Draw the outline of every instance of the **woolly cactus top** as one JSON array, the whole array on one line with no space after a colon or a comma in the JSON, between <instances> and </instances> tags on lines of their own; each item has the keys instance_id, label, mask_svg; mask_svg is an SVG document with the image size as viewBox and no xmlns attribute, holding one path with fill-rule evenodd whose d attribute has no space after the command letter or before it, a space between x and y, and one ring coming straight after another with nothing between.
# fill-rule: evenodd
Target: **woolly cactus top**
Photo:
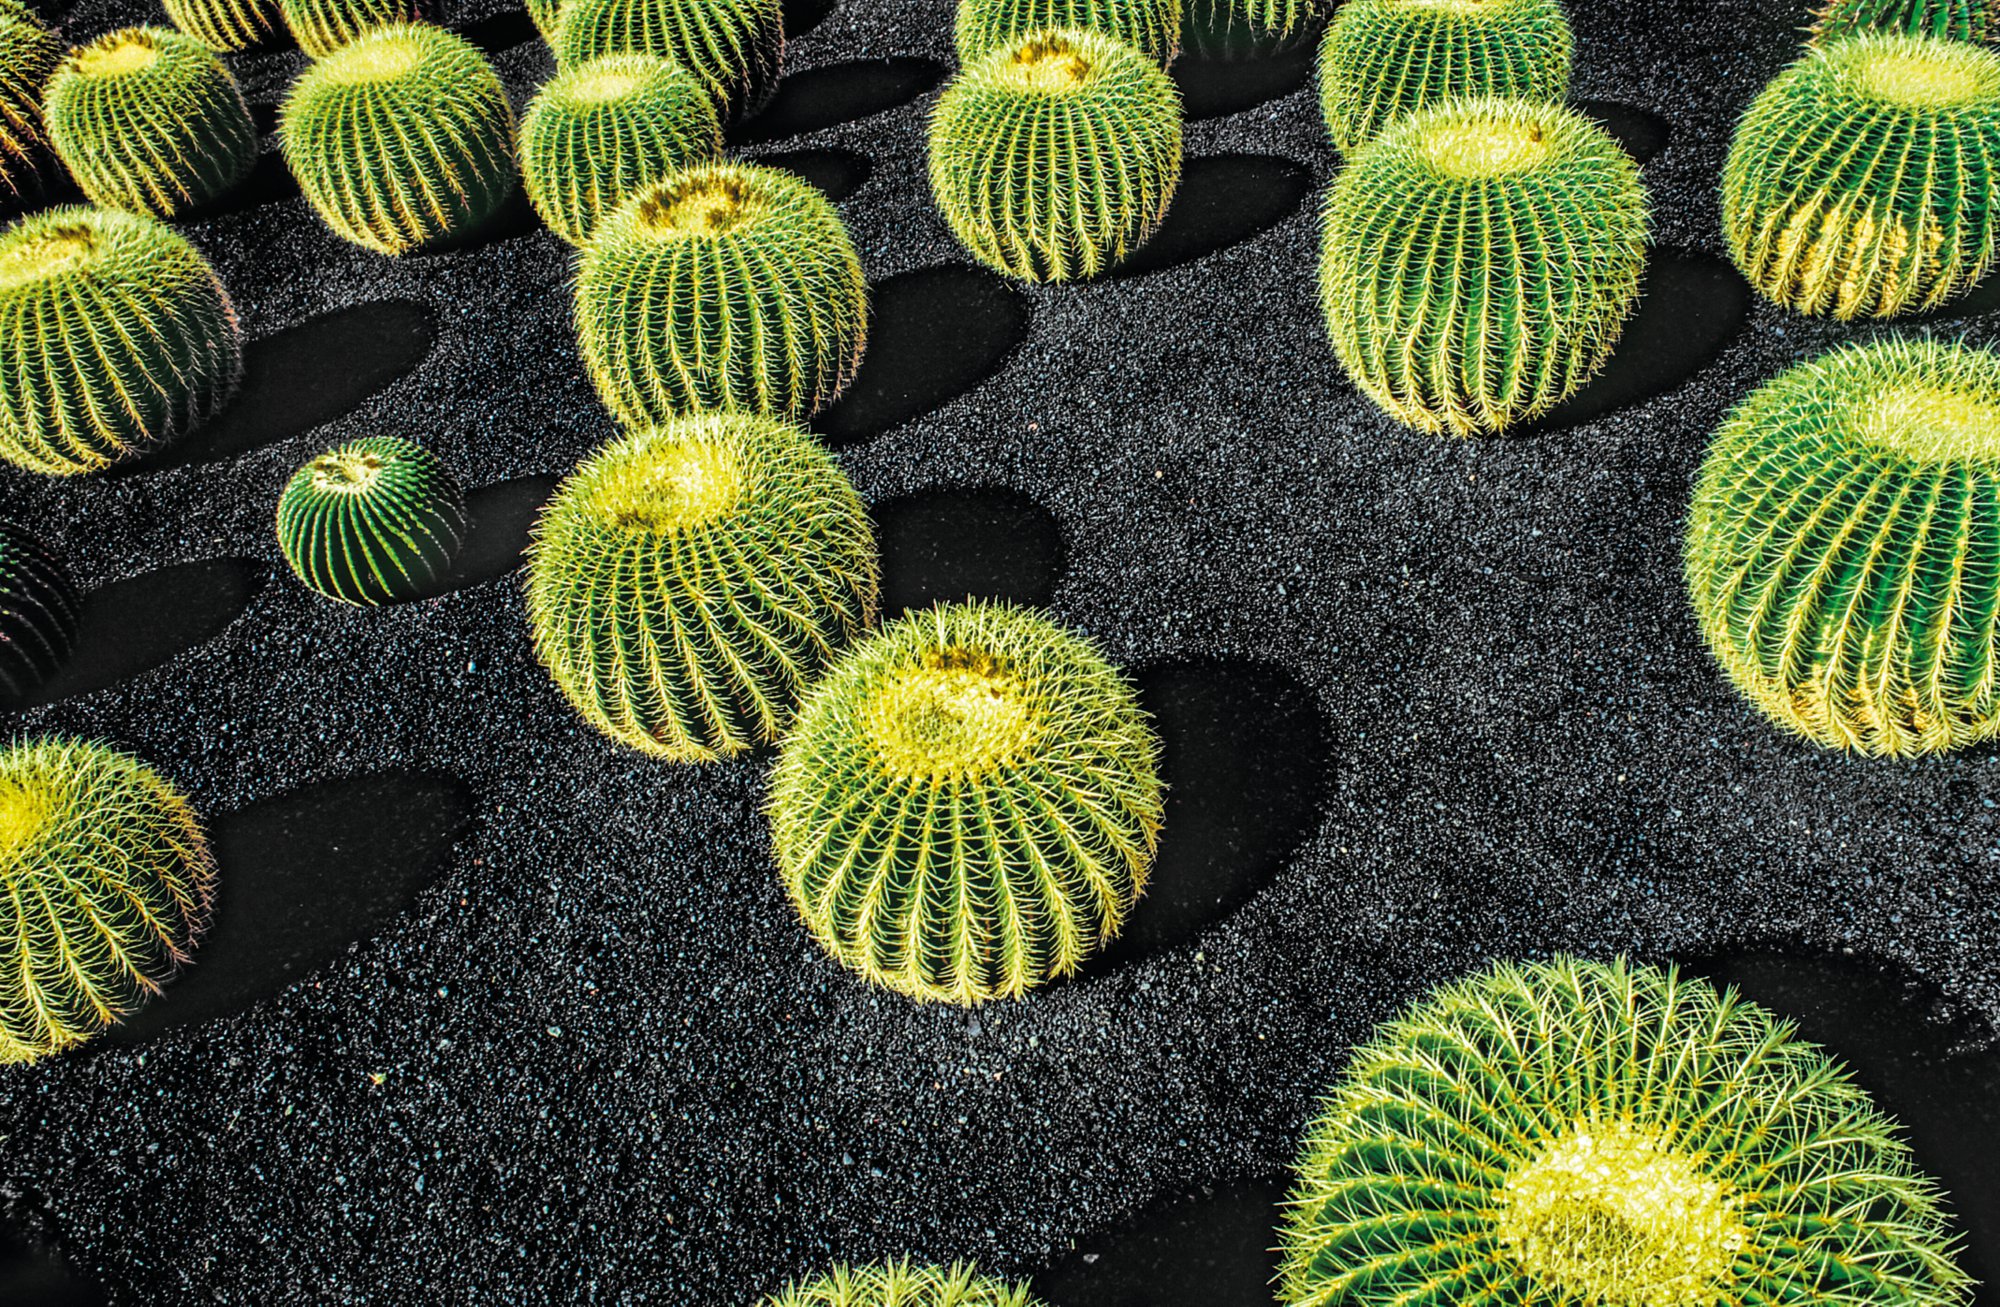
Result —
<instances>
[{"instance_id":1,"label":"woolly cactus top","mask_svg":"<svg viewBox=\"0 0 2000 1307\"><path fill-rule=\"evenodd\" d=\"M436 34L430 29L415 25L394 25L378 29L364 37L341 47L313 65L314 77L326 83L357 86L396 82L410 77L418 71L437 47Z\"/></svg>"},{"instance_id":2,"label":"woolly cactus top","mask_svg":"<svg viewBox=\"0 0 2000 1307\"><path fill-rule=\"evenodd\" d=\"M33 295L77 291L94 282L158 286L158 278L177 274L206 281L213 277L192 246L171 229L148 217L117 210L65 205L30 215L0 234L0 313L8 307L6 292Z\"/></svg>"},{"instance_id":3,"label":"woolly cactus top","mask_svg":"<svg viewBox=\"0 0 2000 1307\"><path fill-rule=\"evenodd\" d=\"M968 80L980 80L991 86L1023 95L1048 98L1064 98L1085 94L1103 82L1109 62L1100 46L1109 38L1090 39L1077 30L1043 32L1023 38L1007 52L981 61L968 71Z\"/></svg>"},{"instance_id":4,"label":"woolly cactus top","mask_svg":"<svg viewBox=\"0 0 2000 1307\"><path fill-rule=\"evenodd\" d=\"M115 78L131 75L151 67L159 60L161 51L160 34L148 28L128 28L107 34L73 52L66 61L65 69L86 77Z\"/></svg>"},{"instance_id":5,"label":"woolly cactus top","mask_svg":"<svg viewBox=\"0 0 2000 1307\"><path fill-rule=\"evenodd\" d=\"M1916 112L1951 108L1981 103L2000 103L2000 59L1989 51L1962 42L1892 33L1870 33L1828 43L1814 52L1835 85L1856 96Z\"/></svg>"},{"instance_id":6,"label":"woolly cactus top","mask_svg":"<svg viewBox=\"0 0 2000 1307\"><path fill-rule=\"evenodd\" d=\"M705 432L686 439L648 441L643 452L635 449L627 457L598 459L588 465L576 488L575 509L605 528L659 535L681 535L695 532L731 517L742 505L756 470L747 464L748 448L740 442L718 438L718 432Z\"/></svg>"}]
</instances>

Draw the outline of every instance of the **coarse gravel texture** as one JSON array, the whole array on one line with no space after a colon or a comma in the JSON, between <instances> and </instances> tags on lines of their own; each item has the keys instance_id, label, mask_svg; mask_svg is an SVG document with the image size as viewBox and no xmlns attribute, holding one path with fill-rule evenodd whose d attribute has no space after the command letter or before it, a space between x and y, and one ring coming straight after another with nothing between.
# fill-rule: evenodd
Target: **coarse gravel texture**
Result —
<instances>
[{"instance_id":1,"label":"coarse gravel texture","mask_svg":"<svg viewBox=\"0 0 2000 1307\"><path fill-rule=\"evenodd\" d=\"M191 224L256 337L346 304L407 297L436 314L438 344L417 370L329 424L222 462L71 482L0 471L0 504L62 548L85 587L181 562L241 555L281 569L221 634L133 680L23 713L10 729L99 736L139 752L217 815L322 780L397 769L460 778L474 816L437 878L373 936L249 1010L0 1075L0 1177L119 1303L744 1303L834 1259L907 1254L1024 1274L1162 1197L1283 1170L1316 1098L1357 1038L1427 986L1497 957L1628 951L1653 960L1757 943L1874 957L1925 980L1975 1019L2000 1022L2000 762L1992 750L1906 763L1837 757L1783 737L1729 688L1701 645L1679 579L1681 521L1706 434L1748 388L1832 343L1885 331L1798 319L1761 303L1713 363L1660 396L1567 430L1461 443L1396 428L1340 377L1318 321L1315 202L1244 242L1149 276L1029 291L1030 334L994 378L841 457L869 501L943 485L1011 486L1057 517L1068 560L1049 606L1129 667L1230 657L1270 660L1308 686L1327 725L1325 812L1294 858L1249 904L1186 945L971 1015L872 992L821 955L797 924L770 862L760 807L768 758L693 770L637 758L577 722L531 657L516 578L381 612L329 605L283 575L270 515L290 471L333 440L374 431L421 435L473 486L567 469L614 432L575 359L568 307L570 251L545 231L398 262L338 242L294 199ZM1735 114L1797 52L1800 0L1595 0L1576 4L1576 95L1649 109L1671 133L1646 170L1659 244L1722 257L1715 189ZM921 134L934 95L769 147L846 147L872 162L870 180L841 206L873 280L963 259L928 201ZM896 54L950 61L951 0L842 0L788 52L792 70ZM1336 162L1310 89L1189 127L1189 153L1279 155L1327 182ZM73 39L156 12L139 0L82 0L69 17ZM518 106L552 65L532 41L497 57ZM273 100L301 57L238 60L252 99ZM1978 316L1912 328L1991 341L1995 322ZM463 0L448 21L491 19L504 0Z\"/></svg>"}]
</instances>

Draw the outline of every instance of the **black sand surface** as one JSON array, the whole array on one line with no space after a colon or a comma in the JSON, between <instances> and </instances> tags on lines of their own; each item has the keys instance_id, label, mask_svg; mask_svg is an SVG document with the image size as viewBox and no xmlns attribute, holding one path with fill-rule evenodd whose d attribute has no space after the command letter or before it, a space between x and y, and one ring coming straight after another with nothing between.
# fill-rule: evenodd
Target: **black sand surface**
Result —
<instances>
[{"instance_id":1,"label":"black sand surface","mask_svg":"<svg viewBox=\"0 0 2000 1307\"><path fill-rule=\"evenodd\" d=\"M1159 882L1120 948L1075 982L977 1013L922 1008L864 987L821 956L791 917L758 818L768 758L692 771L638 759L579 725L531 658L513 566L530 517L560 475L613 431L574 358L567 302L570 253L519 209L464 250L395 262L341 244L318 225L272 160L242 197L187 230L220 267L254 340L247 393L217 427L144 470L66 483L0 471L0 504L62 548L90 594L84 645L56 685L3 729L84 733L138 751L191 791L214 832L224 871L219 923L190 973L128 1029L52 1064L0 1073L0 1212L13 1243L54 1251L117 1303L743 1303L829 1261L908 1253L1034 1276L1052 1306L1266 1302L1272 1211L1302 1123L1355 1040L1427 986L1498 957L1625 951L1738 980L1849 1057L1957 1194L1975 1273L2000 1278L2000 1065L1988 1048L2000 1016L2000 753L1889 763L1831 755L1780 736L1726 686L1699 642L1679 582L1680 519L1707 431L1751 385L1837 341L1879 333L1795 318L1754 302L1721 255L1715 187L1733 117L1794 52L1804 0L1573 2L1577 96L1649 160L1658 250L1645 303L1607 376L1533 434L1462 444L1395 427L1341 379L1317 320L1313 196L1334 170L1303 62L1179 70L1192 109L1187 184L1165 232L1130 270L1091 286L1016 289L969 267L926 199L923 117L950 62L950 0L794 3L793 71L775 108L736 137L838 195L876 287L875 347L852 399L816 423L879 514L895 606L978 592L1043 602L1133 670L1166 731L1173 796ZM324 603L291 581L270 524L291 469L338 438L375 431L423 438L477 490L478 544L451 593L371 613ZM490 48L519 101L551 70L523 15L469 0L445 15ZM1992 341L2000 293L1911 329ZM300 63L295 52L239 61L249 94L269 105ZM138 0L83 0L68 17L79 38L152 11ZM0 1299L57 1301L55 1269L23 1262Z\"/></svg>"}]
</instances>

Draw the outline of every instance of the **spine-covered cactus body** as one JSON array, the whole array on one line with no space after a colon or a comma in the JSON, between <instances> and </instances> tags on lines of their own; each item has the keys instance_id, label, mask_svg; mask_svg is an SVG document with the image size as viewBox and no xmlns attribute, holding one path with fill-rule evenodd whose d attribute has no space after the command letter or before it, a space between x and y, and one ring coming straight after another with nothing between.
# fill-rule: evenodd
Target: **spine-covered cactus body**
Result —
<instances>
[{"instance_id":1,"label":"spine-covered cactus body","mask_svg":"<svg viewBox=\"0 0 2000 1307\"><path fill-rule=\"evenodd\" d=\"M218 198L246 177L257 159L257 133L241 91L214 51L191 36L165 28L135 27L112 32L68 53L47 86L46 117L51 144L82 191L96 204L171 218Z\"/></svg>"},{"instance_id":2,"label":"spine-covered cactus body","mask_svg":"<svg viewBox=\"0 0 2000 1307\"><path fill-rule=\"evenodd\" d=\"M624 438L594 455L563 484L536 528L529 556L527 607L537 653L563 692L591 725L629 747L666 759L694 762L736 755L774 739L791 718L797 698L833 656L872 621L880 588L873 530L859 497L831 457L801 430L771 419L741 413L683 418Z\"/></svg>"},{"instance_id":3,"label":"spine-covered cactus body","mask_svg":"<svg viewBox=\"0 0 2000 1307\"><path fill-rule=\"evenodd\" d=\"M854 376L867 336L867 285L856 250L831 203L814 187L790 172L749 164L719 163L675 172L641 189L599 224L580 264L575 303L581 348L603 402L627 425L640 427L688 412L738 410L801 419L831 402Z\"/></svg>"},{"instance_id":4,"label":"spine-covered cactus body","mask_svg":"<svg viewBox=\"0 0 2000 1307\"><path fill-rule=\"evenodd\" d=\"M1184 0L1183 47L1190 54L1215 61L1283 54L1319 36L1331 5L1325 0Z\"/></svg>"},{"instance_id":5,"label":"spine-covered cactus body","mask_svg":"<svg viewBox=\"0 0 2000 1307\"><path fill-rule=\"evenodd\" d=\"M414 23L423 17L421 0L278 0L285 23L302 49L314 58L323 58L363 34L386 26Z\"/></svg>"},{"instance_id":6,"label":"spine-covered cactus body","mask_svg":"<svg viewBox=\"0 0 2000 1307\"><path fill-rule=\"evenodd\" d=\"M956 236L979 261L1019 279L1056 281L1094 275L1116 265L1145 242L1164 216L1179 183L1182 161L1181 103L1176 88L1156 64L1125 43L1090 30L1064 29L1035 34L983 56L949 85L934 111L930 128L929 173L935 199Z\"/></svg>"},{"instance_id":7,"label":"spine-covered cactus body","mask_svg":"<svg viewBox=\"0 0 2000 1307\"><path fill-rule=\"evenodd\" d=\"M163 0L166 14L178 29L218 52L235 52L258 46L270 38L284 24L277 0Z\"/></svg>"},{"instance_id":8,"label":"spine-covered cactus body","mask_svg":"<svg viewBox=\"0 0 2000 1307\"><path fill-rule=\"evenodd\" d=\"M89 472L153 450L210 416L232 395L242 369L241 338L232 304L211 267L185 238L153 219L120 211L65 207L33 214L0 233L0 458L29 470L60 476Z\"/></svg>"},{"instance_id":9,"label":"spine-covered cactus body","mask_svg":"<svg viewBox=\"0 0 2000 1307\"><path fill-rule=\"evenodd\" d=\"M1695 490L1686 543L1686 571L1694 608L1707 641L1733 682L1779 724L1822 745L1870 754L1907 755L1944 750L1987 739L2000 729L2000 354L1932 341L1896 340L1842 349L1796 367L1750 395L1714 436Z\"/></svg>"},{"instance_id":10,"label":"spine-covered cactus body","mask_svg":"<svg viewBox=\"0 0 2000 1307\"><path fill-rule=\"evenodd\" d=\"M0 967L0 1064L31 1062L84 1042L143 1003L185 962L209 918L215 890L215 864L187 800L155 772L127 754L82 741L43 737L0 750L0 925L4 963Z\"/></svg>"},{"instance_id":11,"label":"spine-covered cactus body","mask_svg":"<svg viewBox=\"0 0 2000 1307\"><path fill-rule=\"evenodd\" d=\"M346 443L311 460L294 475L281 496L276 515L277 534L286 559L302 582L322 595L351 604L372 605L408 598L444 578L463 543L469 524L461 489L441 460L418 444L392 437L366 437Z\"/></svg>"},{"instance_id":12,"label":"spine-covered cactus body","mask_svg":"<svg viewBox=\"0 0 2000 1307\"><path fill-rule=\"evenodd\" d=\"M782 72L784 40L782 0L563 0L554 45L559 65L570 66L613 53L646 53L669 59L705 82L724 117L741 118L764 106L775 92Z\"/></svg>"},{"instance_id":13,"label":"spine-covered cactus body","mask_svg":"<svg viewBox=\"0 0 2000 1307\"><path fill-rule=\"evenodd\" d=\"M1179 50L1183 0L965 0L958 8L955 29L956 48L962 64L971 65L998 48L1010 47L1036 32L1058 29L1093 30L1131 45L1164 67L1172 63Z\"/></svg>"},{"instance_id":14,"label":"spine-covered cactus body","mask_svg":"<svg viewBox=\"0 0 2000 1307\"><path fill-rule=\"evenodd\" d=\"M523 117L520 142L522 169L529 197L552 231L573 245L584 245L603 217L644 186L676 170L720 159L723 147L720 123L708 91L698 80L668 61L649 54L610 55L563 70L541 89Z\"/></svg>"},{"instance_id":15,"label":"spine-covered cactus body","mask_svg":"<svg viewBox=\"0 0 2000 1307\"><path fill-rule=\"evenodd\" d=\"M1024 1284L1009 1284L980 1275L970 1266L917 1265L905 1260L861 1266L836 1266L826 1275L793 1283L779 1293L764 1299L759 1307L1041 1307Z\"/></svg>"},{"instance_id":16,"label":"spine-covered cactus body","mask_svg":"<svg viewBox=\"0 0 2000 1307\"><path fill-rule=\"evenodd\" d=\"M769 803L776 855L791 896L809 930L833 956L865 978L917 999L969 1005L1012 996L1069 973L1118 931L1145 888L1163 813L1157 738L1129 683L1085 641L1030 610L995 604L955 604L917 612L889 625L844 656L810 692L774 768Z\"/></svg>"},{"instance_id":17,"label":"spine-covered cactus body","mask_svg":"<svg viewBox=\"0 0 2000 1307\"><path fill-rule=\"evenodd\" d=\"M81 602L66 566L43 542L19 524L0 517L0 709L12 705L41 685L71 654L78 632Z\"/></svg>"},{"instance_id":18,"label":"spine-covered cactus body","mask_svg":"<svg viewBox=\"0 0 2000 1307\"><path fill-rule=\"evenodd\" d=\"M371 30L310 66L293 87L282 110L281 136L284 155L307 198L337 235L384 254L403 255L468 233L491 215L514 189L513 114L498 76L477 48L454 33L422 25L394 25Z\"/></svg>"},{"instance_id":19,"label":"spine-covered cactus body","mask_svg":"<svg viewBox=\"0 0 2000 1307\"><path fill-rule=\"evenodd\" d=\"M1348 0L1329 22L1321 49L1319 74L1322 109L1337 148L1351 155L1402 115L1458 98L1489 97L1558 102L1567 94L1574 41L1559 0Z\"/></svg>"},{"instance_id":20,"label":"spine-covered cactus body","mask_svg":"<svg viewBox=\"0 0 2000 1307\"><path fill-rule=\"evenodd\" d=\"M557 35L563 0L527 0L526 7L532 21L546 42L553 43Z\"/></svg>"},{"instance_id":21,"label":"spine-covered cactus body","mask_svg":"<svg viewBox=\"0 0 2000 1307\"><path fill-rule=\"evenodd\" d=\"M46 139L43 110L44 89L62 58L62 42L19 0L0 0L0 193L11 196L20 194L37 168Z\"/></svg>"},{"instance_id":22,"label":"spine-covered cactus body","mask_svg":"<svg viewBox=\"0 0 2000 1307\"><path fill-rule=\"evenodd\" d=\"M1816 16L1812 31L1815 42L1880 31L1974 42L1990 41L1996 34L1994 22L1994 0L1829 0Z\"/></svg>"},{"instance_id":23,"label":"spine-covered cactus body","mask_svg":"<svg viewBox=\"0 0 2000 1307\"><path fill-rule=\"evenodd\" d=\"M1477 99L1450 103L1414 113L1395 124L1340 175L1325 207L1321 273L1322 304L1337 356L1355 382L1393 417L1423 430L1461 435L1500 431L1547 411L1601 368L1639 296L1649 210L1636 165L1601 128L1561 105Z\"/></svg>"}]
</instances>

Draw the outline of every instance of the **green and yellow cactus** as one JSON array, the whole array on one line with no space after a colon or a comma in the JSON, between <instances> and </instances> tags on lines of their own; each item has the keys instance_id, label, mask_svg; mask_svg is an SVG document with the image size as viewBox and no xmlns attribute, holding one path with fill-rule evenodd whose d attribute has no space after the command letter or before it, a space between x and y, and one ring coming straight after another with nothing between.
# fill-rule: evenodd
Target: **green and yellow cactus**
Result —
<instances>
[{"instance_id":1,"label":"green and yellow cactus","mask_svg":"<svg viewBox=\"0 0 2000 1307\"><path fill-rule=\"evenodd\" d=\"M982 57L951 82L934 110L929 132L929 175L936 202L955 235L981 263L1030 282L1094 276L1120 263L1148 239L1164 216L1179 183L1182 161L1181 101L1177 90L1158 65L1124 42L1092 31L1065 29L1038 33Z\"/></svg>"},{"instance_id":2,"label":"green and yellow cactus","mask_svg":"<svg viewBox=\"0 0 2000 1307\"><path fill-rule=\"evenodd\" d=\"M388 26L418 23L424 16L421 0L277 0L285 23L302 50L315 58L324 58L364 34Z\"/></svg>"},{"instance_id":3,"label":"green and yellow cactus","mask_svg":"<svg viewBox=\"0 0 2000 1307\"><path fill-rule=\"evenodd\" d=\"M1811 38L1817 42L1877 31L1987 43L1994 38L1993 0L1830 0L1816 15Z\"/></svg>"},{"instance_id":4,"label":"green and yellow cactus","mask_svg":"<svg viewBox=\"0 0 2000 1307\"><path fill-rule=\"evenodd\" d=\"M304 194L328 225L344 239L384 254L403 255L463 237L489 218L514 190L513 114L499 77L478 49L456 34L425 25L392 25L371 30L312 65L295 83L281 109L281 139L284 155Z\"/></svg>"},{"instance_id":5,"label":"green and yellow cactus","mask_svg":"<svg viewBox=\"0 0 2000 1307\"><path fill-rule=\"evenodd\" d=\"M1838 1303L1846 1307L1959 1307L1970 1296L1935 1185L1917 1171L1896 1127L1825 1053L1757 1006L1669 969L1560 959L1543 964L1503 964L1437 990L1357 1051L1308 1134L1282 1235L1281 1299L1290 1307L1452 1307L1473 1302L1621 1307L1747 1307L1751 1304Z\"/></svg>"},{"instance_id":6,"label":"green and yellow cactus","mask_svg":"<svg viewBox=\"0 0 2000 1307\"><path fill-rule=\"evenodd\" d=\"M242 370L241 336L231 301L211 267L188 241L155 219L114 210L61 207L30 215L0 233L0 460L47 475L85 474L152 451L215 413L232 396Z\"/></svg>"},{"instance_id":7,"label":"green and yellow cactus","mask_svg":"<svg viewBox=\"0 0 2000 1307\"><path fill-rule=\"evenodd\" d=\"M1937 306L1980 280L1995 259L1996 208L1989 202L2000 157L2000 54L1958 41L1876 33L1834 41L1811 49L1767 86L1739 123L1726 161L1722 190L1723 227L1732 256L1749 281L1765 296L1796 311L1839 318L1883 317Z\"/></svg>"},{"instance_id":8,"label":"green and yellow cactus","mask_svg":"<svg viewBox=\"0 0 2000 1307\"><path fill-rule=\"evenodd\" d=\"M20 524L0 517L0 709L16 703L46 681L68 659L79 633L80 599L66 566L48 546Z\"/></svg>"},{"instance_id":9,"label":"green and yellow cactus","mask_svg":"<svg viewBox=\"0 0 2000 1307\"><path fill-rule=\"evenodd\" d=\"M6 942L0 973L0 1064L27 1064L82 1043L140 1007L189 957L210 916L215 890L215 863L188 800L155 772L129 755L89 742L47 736L0 750L0 884L6 888L0 923Z\"/></svg>"},{"instance_id":10,"label":"green and yellow cactus","mask_svg":"<svg viewBox=\"0 0 2000 1307\"><path fill-rule=\"evenodd\" d=\"M1322 111L1337 148L1351 156L1402 115L1456 99L1493 97L1560 103L1568 91L1574 40L1559 0L1347 0L1328 25L1320 51L1319 76Z\"/></svg>"},{"instance_id":11,"label":"green and yellow cactus","mask_svg":"<svg viewBox=\"0 0 2000 1307\"><path fill-rule=\"evenodd\" d=\"M971 65L999 48L1017 46L1023 38L1038 32L1057 29L1082 29L1102 33L1136 48L1164 68L1172 63L1179 51L1183 0L964 0L958 7L955 28L956 49L962 64Z\"/></svg>"},{"instance_id":12,"label":"green and yellow cactus","mask_svg":"<svg viewBox=\"0 0 2000 1307\"><path fill-rule=\"evenodd\" d=\"M244 179L256 163L258 135L239 87L213 50L192 37L166 28L136 27L116 30L68 53L49 82L44 105L50 144L82 191L95 204L172 218L217 199Z\"/></svg>"},{"instance_id":13,"label":"green and yellow cactus","mask_svg":"<svg viewBox=\"0 0 2000 1307\"><path fill-rule=\"evenodd\" d=\"M2000 729L2000 354L1928 340L1908 339L1845 347L1794 368L1757 390L1733 411L1713 438L1694 493L1685 546L1686 576L1700 627L1728 677L1776 723L1825 747L1896 757L1941 751L1988 739Z\"/></svg>"},{"instance_id":14,"label":"green and yellow cactus","mask_svg":"<svg viewBox=\"0 0 2000 1307\"><path fill-rule=\"evenodd\" d=\"M567 67L614 53L646 53L669 59L704 81L724 118L744 118L765 105L776 91L782 73L784 42L782 0L562 0L554 47L559 65Z\"/></svg>"},{"instance_id":15,"label":"green and yellow cactus","mask_svg":"<svg viewBox=\"0 0 2000 1307\"><path fill-rule=\"evenodd\" d=\"M218 52L237 52L262 45L284 26L278 0L163 0L168 18L183 32Z\"/></svg>"},{"instance_id":16,"label":"green and yellow cactus","mask_svg":"<svg viewBox=\"0 0 2000 1307\"><path fill-rule=\"evenodd\" d=\"M1184 0L1183 47L1186 52L1205 59L1229 60L1286 53L1320 36L1330 6L1326 0Z\"/></svg>"},{"instance_id":17,"label":"green and yellow cactus","mask_svg":"<svg viewBox=\"0 0 2000 1307\"><path fill-rule=\"evenodd\" d=\"M546 43L553 43L558 31L563 0L526 0L526 7L532 21Z\"/></svg>"},{"instance_id":18,"label":"green and yellow cactus","mask_svg":"<svg viewBox=\"0 0 2000 1307\"><path fill-rule=\"evenodd\" d=\"M1472 99L1412 113L1391 127L1338 177L1325 207L1321 270L1322 305L1337 356L1357 385L1394 418L1423 430L1463 436L1499 431L1546 412L1601 368L1639 297L1650 211L1636 165L1600 127L1562 105Z\"/></svg>"},{"instance_id":19,"label":"green and yellow cactus","mask_svg":"<svg viewBox=\"0 0 2000 1307\"><path fill-rule=\"evenodd\" d=\"M586 366L604 402L624 424L638 428L691 412L734 410L802 419L830 403L852 379L865 346L868 316L867 284L857 252L833 205L812 185L792 173L764 166L724 162L682 170L643 187L600 223L580 262L575 296L578 333Z\"/></svg>"},{"instance_id":20,"label":"green and yellow cactus","mask_svg":"<svg viewBox=\"0 0 2000 1307\"><path fill-rule=\"evenodd\" d=\"M436 455L409 440L376 435L349 441L309 461L294 475L281 496L276 513L276 531L283 554L300 581L319 594L349 604L367 606L407 599L446 576L470 529L463 495L455 478Z\"/></svg>"},{"instance_id":21,"label":"green and yellow cactus","mask_svg":"<svg viewBox=\"0 0 2000 1307\"><path fill-rule=\"evenodd\" d=\"M584 245L602 218L643 187L679 169L720 160L723 148L721 126L712 101L703 84L671 62L652 55L609 55L559 72L535 97L521 121L520 146L522 170L530 200L554 233L572 245Z\"/></svg>"},{"instance_id":22,"label":"green and yellow cactus","mask_svg":"<svg viewBox=\"0 0 2000 1307\"><path fill-rule=\"evenodd\" d=\"M760 1307L1041 1307L1024 1284L1008 1284L981 1275L969 1265L914 1265L906 1259L863 1266L836 1266L826 1275L793 1283L781 1292L764 1299Z\"/></svg>"},{"instance_id":23,"label":"green and yellow cactus","mask_svg":"<svg viewBox=\"0 0 2000 1307\"><path fill-rule=\"evenodd\" d=\"M812 934L835 958L868 980L919 1000L971 1005L1014 996L1073 971L1121 928L1146 886L1163 814L1158 739L1129 682L1085 640L1028 609L993 603L949 604L907 615L853 648L810 690L773 770L769 806L777 859L792 900Z\"/></svg>"},{"instance_id":24,"label":"green and yellow cactus","mask_svg":"<svg viewBox=\"0 0 2000 1307\"><path fill-rule=\"evenodd\" d=\"M0 193L18 197L37 171L46 137L42 104L46 84L63 57L63 43L19 0L0 0Z\"/></svg>"},{"instance_id":25,"label":"green and yellow cactus","mask_svg":"<svg viewBox=\"0 0 2000 1307\"><path fill-rule=\"evenodd\" d=\"M785 423L749 414L710 414L679 419L625 437L598 452L565 481L538 523L529 552L527 608L537 654L565 695L590 725L624 745L667 760L694 762L734 756L774 739L790 720L798 697L833 656L872 622L880 588L873 529L860 499L835 462L809 435Z\"/></svg>"}]
</instances>

